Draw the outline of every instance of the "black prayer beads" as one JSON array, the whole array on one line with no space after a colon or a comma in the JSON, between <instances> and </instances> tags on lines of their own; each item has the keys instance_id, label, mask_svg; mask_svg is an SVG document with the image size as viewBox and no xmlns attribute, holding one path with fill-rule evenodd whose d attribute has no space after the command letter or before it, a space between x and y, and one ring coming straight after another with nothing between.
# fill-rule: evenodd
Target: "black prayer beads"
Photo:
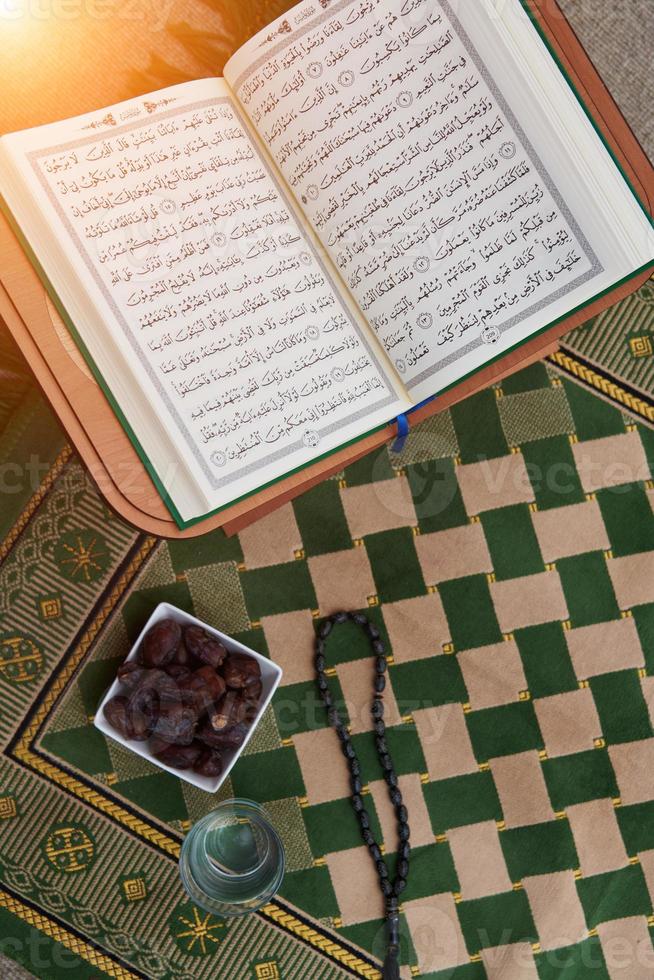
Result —
<instances>
[{"instance_id":1,"label":"black prayer beads","mask_svg":"<svg viewBox=\"0 0 654 980\"><path fill-rule=\"evenodd\" d=\"M323 620L318 630L315 659L317 688L327 711L329 722L338 735L343 753L349 766L352 795L351 802L359 820L363 840L375 865L386 906L387 936L388 947L382 974L383 980L399 980L399 897L406 887L410 854L408 814L403 802L393 761L386 740L386 728L384 720L384 695L387 665L384 644L376 627L361 613L339 611ZM396 876L391 883L384 856L370 829L370 822L362 793L361 767L348 730L332 698L326 673L326 642L334 626L348 621L352 621L363 629L370 641L374 657L374 687L371 711L377 753L397 819L399 844Z\"/></svg>"}]
</instances>

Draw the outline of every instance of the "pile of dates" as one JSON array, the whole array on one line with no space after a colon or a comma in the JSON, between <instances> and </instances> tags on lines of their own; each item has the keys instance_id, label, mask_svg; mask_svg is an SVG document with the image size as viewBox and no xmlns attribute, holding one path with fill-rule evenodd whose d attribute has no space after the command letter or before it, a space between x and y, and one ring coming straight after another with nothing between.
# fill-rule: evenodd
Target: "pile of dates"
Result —
<instances>
[{"instance_id":1,"label":"pile of dates","mask_svg":"<svg viewBox=\"0 0 654 980\"><path fill-rule=\"evenodd\" d=\"M113 728L128 740L147 741L151 752L163 764L179 769L192 769L203 776L216 777L223 771L223 753L236 749L242 742L256 714L262 691L261 673L257 660L245 654L230 653L223 644L201 627L194 625L182 626L174 619L164 619L155 624L145 635L134 660L125 662L118 670L122 691L104 705L104 715Z\"/></svg>"}]
</instances>

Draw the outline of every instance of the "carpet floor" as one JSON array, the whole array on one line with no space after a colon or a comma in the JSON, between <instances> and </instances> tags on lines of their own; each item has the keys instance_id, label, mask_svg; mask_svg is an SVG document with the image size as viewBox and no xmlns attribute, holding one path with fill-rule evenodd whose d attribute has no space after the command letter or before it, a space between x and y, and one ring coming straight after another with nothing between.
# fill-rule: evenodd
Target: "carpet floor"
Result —
<instances>
[{"instance_id":1,"label":"carpet floor","mask_svg":"<svg viewBox=\"0 0 654 980\"><path fill-rule=\"evenodd\" d=\"M5 336L1 336L0 467L8 485L0 517L0 949L38 978L90 977L279 980L378 978L383 935L381 909L369 859L360 843L338 744L313 696L312 635L322 616L341 605L362 609L377 623L392 652L387 703L389 736L412 826L413 866L402 909L402 975L441 980L622 980L654 975L654 687L654 435L648 427L545 364L537 364L414 430L401 456L385 449L344 471L234 539L217 532L191 543L157 541L126 526L105 508ZM285 670L283 688L220 795L244 795L264 802L284 838L289 867L279 896L257 916L227 925L192 906L180 887L175 864L183 834L215 802L105 740L91 724L98 701L152 607L165 599L202 617L278 661ZM570 16L644 143L651 139L651 102L637 78L649 83L646 22L652 24L650 5L583 5L566 2ZM220 45L221 19L211 5L184 1L160 29L141 33L130 58L116 56L110 99L127 96L129 85L166 83L172 64L188 78L201 72ZM374 830L390 857L395 849L393 823L365 712L371 671L366 648L346 632L330 649L334 693L346 706L366 780L365 800ZM612 321L623 341L654 326L654 299L646 289ZM70 83L58 94L64 115L94 93ZM247 4L227 25L236 38L245 18L270 17ZM26 76L26 96L10 109L17 126L31 94ZM2 976L25 975L0 958ZM617 381L638 389L623 365Z\"/></svg>"}]
</instances>

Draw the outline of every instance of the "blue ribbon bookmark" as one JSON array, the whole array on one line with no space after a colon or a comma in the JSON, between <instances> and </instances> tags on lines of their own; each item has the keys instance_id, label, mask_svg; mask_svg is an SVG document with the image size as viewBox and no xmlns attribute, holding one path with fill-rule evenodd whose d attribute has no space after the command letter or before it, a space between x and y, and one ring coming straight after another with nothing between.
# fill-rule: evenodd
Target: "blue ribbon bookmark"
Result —
<instances>
[{"instance_id":1,"label":"blue ribbon bookmark","mask_svg":"<svg viewBox=\"0 0 654 980\"><path fill-rule=\"evenodd\" d=\"M391 451L397 454L403 451L410 429L410 422L408 417L411 413L435 400L437 396L434 395L427 398L414 406L408 411L399 415L392 421L397 423L397 431L396 436L391 446Z\"/></svg>"},{"instance_id":2,"label":"blue ribbon bookmark","mask_svg":"<svg viewBox=\"0 0 654 980\"><path fill-rule=\"evenodd\" d=\"M400 414L395 420L397 423L397 430L396 437L392 444L391 449L392 453L400 453L403 449L410 430L409 421L406 414Z\"/></svg>"}]
</instances>

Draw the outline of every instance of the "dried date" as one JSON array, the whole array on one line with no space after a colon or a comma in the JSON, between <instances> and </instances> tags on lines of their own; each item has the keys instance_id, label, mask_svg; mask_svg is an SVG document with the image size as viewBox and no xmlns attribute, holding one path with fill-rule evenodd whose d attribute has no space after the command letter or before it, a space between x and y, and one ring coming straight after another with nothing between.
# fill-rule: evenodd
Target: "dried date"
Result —
<instances>
[{"instance_id":1,"label":"dried date","mask_svg":"<svg viewBox=\"0 0 654 980\"><path fill-rule=\"evenodd\" d=\"M248 686L243 692L248 700L257 703L261 697L263 687L261 679Z\"/></svg>"},{"instance_id":2,"label":"dried date","mask_svg":"<svg viewBox=\"0 0 654 980\"><path fill-rule=\"evenodd\" d=\"M222 665L227 656L227 649L223 644L201 627L191 624L184 629L184 642L187 649L193 656L212 668L217 669Z\"/></svg>"},{"instance_id":3,"label":"dried date","mask_svg":"<svg viewBox=\"0 0 654 980\"><path fill-rule=\"evenodd\" d=\"M202 746L196 742L184 746L178 745L169 745L155 754L156 758L165 765L178 769L188 769L194 766L202 751Z\"/></svg>"},{"instance_id":4,"label":"dried date","mask_svg":"<svg viewBox=\"0 0 654 980\"><path fill-rule=\"evenodd\" d=\"M223 678L219 675L209 666L205 666L193 672L190 676L180 682L180 687L196 707L198 714L202 714L221 698L225 691L225 684Z\"/></svg>"},{"instance_id":5,"label":"dried date","mask_svg":"<svg viewBox=\"0 0 654 980\"><path fill-rule=\"evenodd\" d=\"M172 662L174 664L187 667L192 669L193 665L193 658L182 637L173 657Z\"/></svg>"},{"instance_id":6,"label":"dried date","mask_svg":"<svg viewBox=\"0 0 654 980\"><path fill-rule=\"evenodd\" d=\"M173 702L181 700L180 690L178 680L169 674L167 670L153 669L147 669L141 682L136 689L136 693L151 697L161 702Z\"/></svg>"},{"instance_id":7,"label":"dried date","mask_svg":"<svg viewBox=\"0 0 654 980\"><path fill-rule=\"evenodd\" d=\"M172 660L178 648L182 635L181 625L174 620L168 618L158 622L146 633L139 650L139 659L143 666L150 668L159 668L164 666Z\"/></svg>"},{"instance_id":8,"label":"dried date","mask_svg":"<svg viewBox=\"0 0 654 980\"><path fill-rule=\"evenodd\" d=\"M146 738L152 731L158 716L161 701L159 693L147 686L147 677L144 682L127 696L131 724L135 732L135 737L139 739ZM152 674L151 670L145 673Z\"/></svg>"},{"instance_id":9,"label":"dried date","mask_svg":"<svg viewBox=\"0 0 654 980\"><path fill-rule=\"evenodd\" d=\"M239 723L226 731L218 732L214 729L208 720L197 733L197 737L207 745L222 751L230 751L239 747L243 743L249 727L243 723Z\"/></svg>"},{"instance_id":10,"label":"dried date","mask_svg":"<svg viewBox=\"0 0 654 980\"><path fill-rule=\"evenodd\" d=\"M129 706L127 698L123 696L116 696L107 702L104 706L104 715L109 724L126 739L132 739L134 736L133 728L129 716Z\"/></svg>"},{"instance_id":11,"label":"dried date","mask_svg":"<svg viewBox=\"0 0 654 980\"><path fill-rule=\"evenodd\" d=\"M202 751L193 766L195 772L206 777L217 777L223 772L223 762L220 753L212 749L208 748Z\"/></svg>"},{"instance_id":12,"label":"dried date","mask_svg":"<svg viewBox=\"0 0 654 980\"><path fill-rule=\"evenodd\" d=\"M228 687L237 690L250 687L260 682L261 676L260 668L258 662L252 657L241 654L231 654L227 659L223 668L223 676Z\"/></svg>"},{"instance_id":13,"label":"dried date","mask_svg":"<svg viewBox=\"0 0 654 980\"><path fill-rule=\"evenodd\" d=\"M179 703L163 704L152 731L155 736L174 745L188 745L193 741L197 724L197 714L193 708Z\"/></svg>"},{"instance_id":14,"label":"dried date","mask_svg":"<svg viewBox=\"0 0 654 980\"><path fill-rule=\"evenodd\" d=\"M171 746L172 743L153 734L148 741L148 748L154 756L158 756L160 752Z\"/></svg>"},{"instance_id":15,"label":"dried date","mask_svg":"<svg viewBox=\"0 0 654 980\"><path fill-rule=\"evenodd\" d=\"M248 712L248 705L244 698L238 693L234 691L228 691L213 709L209 711L209 723L215 732L223 732L246 720Z\"/></svg>"},{"instance_id":16,"label":"dried date","mask_svg":"<svg viewBox=\"0 0 654 980\"><path fill-rule=\"evenodd\" d=\"M206 665L194 672L193 677L199 680L200 684L204 686L212 704L216 702L225 694L226 687L224 679L210 666Z\"/></svg>"},{"instance_id":17,"label":"dried date","mask_svg":"<svg viewBox=\"0 0 654 980\"><path fill-rule=\"evenodd\" d=\"M125 738L131 740L143 741L148 738L153 726L153 719L151 715L132 705L129 698L122 696L116 696L106 703L104 707L104 714L109 724Z\"/></svg>"},{"instance_id":18,"label":"dried date","mask_svg":"<svg viewBox=\"0 0 654 980\"><path fill-rule=\"evenodd\" d=\"M134 660L124 662L118 669L117 676L120 681L125 687L129 691L135 690L144 679L147 673L147 669Z\"/></svg>"}]
</instances>

